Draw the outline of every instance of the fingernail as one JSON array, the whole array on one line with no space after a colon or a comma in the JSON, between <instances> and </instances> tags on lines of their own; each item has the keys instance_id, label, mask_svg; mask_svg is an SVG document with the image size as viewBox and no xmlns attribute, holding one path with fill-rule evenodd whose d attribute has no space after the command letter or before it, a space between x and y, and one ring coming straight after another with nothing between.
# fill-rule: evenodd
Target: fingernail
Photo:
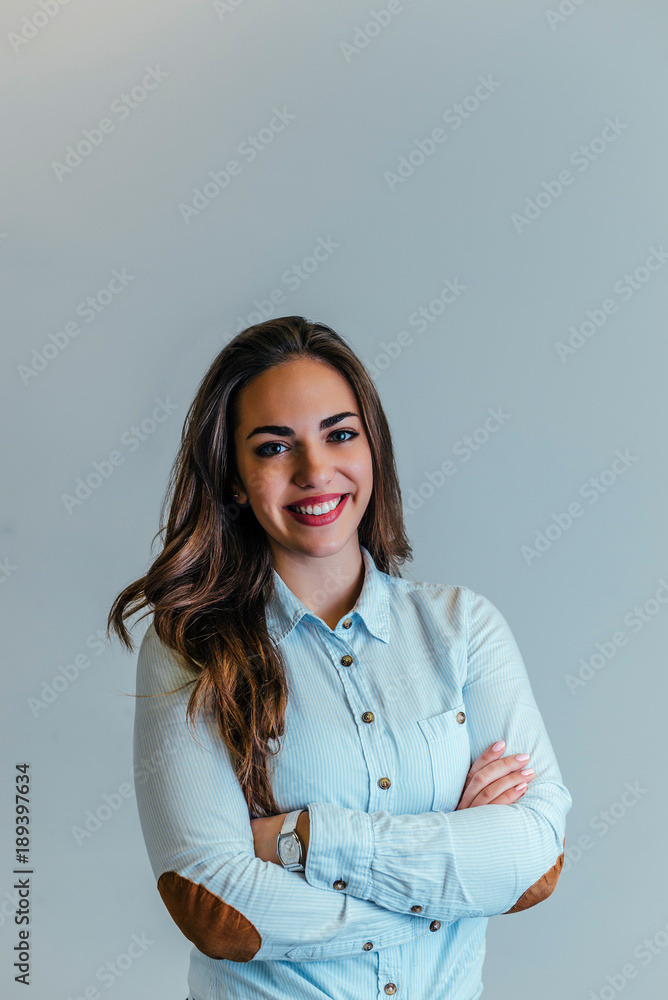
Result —
<instances>
[{"instance_id":1,"label":"fingernail","mask_svg":"<svg viewBox=\"0 0 668 1000\"><path fill-rule=\"evenodd\" d=\"M529 760L530 756L529 754L521 754L515 756L515 759L521 762L523 762Z\"/></svg>"},{"instance_id":2,"label":"fingernail","mask_svg":"<svg viewBox=\"0 0 668 1000\"><path fill-rule=\"evenodd\" d=\"M519 791L527 787L529 783L524 782L515 786L515 790Z\"/></svg>"},{"instance_id":3,"label":"fingernail","mask_svg":"<svg viewBox=\"0 0 668 1000\"><path fill-rule=\"evenodd\" d=\"M502 749L505 745L505 741L501 740L495 743L491 748L494 752L496 752Z\"/></svg>"},{"instance_id":4,"label":"fingernail","mask_svg":"<svg viewBox=\"0 0 668 1000\"><path fill-rule=\"evenodd\" d=\"M524 769L519 772L524 776L527 776L534 773L533 769L527 768Z\"/></svg>"}]
</instances>

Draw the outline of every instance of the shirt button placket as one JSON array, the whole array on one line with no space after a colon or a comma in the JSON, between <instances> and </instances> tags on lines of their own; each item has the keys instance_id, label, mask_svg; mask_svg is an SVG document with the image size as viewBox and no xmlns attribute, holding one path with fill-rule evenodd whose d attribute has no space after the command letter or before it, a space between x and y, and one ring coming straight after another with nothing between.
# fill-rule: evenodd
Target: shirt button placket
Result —
<instances>
[{"instance_id":1,"label":"shirt button placket","mask_svg":"<svg viewBox=\"0 0 668 1000\"><path fill-rule=\"evenodd\" d=\"M346 888L347 882L343 879L339 878L332 883L333 889L340 891ZM340 659L340 663L345 667L350 667L354 661L352 656L349 654L345 654ZM366 951L373 947L372 943L368 942L363 946ZM353 624L349 618L345 620L351 624ZM350 627L343 622L344 627Z\"/></svg>"},{"instance_id":2,"label":"shirt button placket","mask_svg":"<svg viewBox=\"0 0 668 1000\"><path fill-rule=\"evenodd\" d=\"M392 955L396 956L397 952L393 947L388 949L382 949L377 952L378 960L378 968L377 972L378 978L378 990L381 995L396 996L400 996L400 989L399 985L401 981L400 965L395 964Z\"/></svg>"},{"instance_id":3,"label":"shirt button placket","mask_svg":"<svg viewBox=\"0 0 668 1000\"><path fill-rule=\"evenodd\" d=\"M391 788L391 778L384 776L377 780L378 787L383 790L387 790ZM339 658L341 665L345 667L350 667L354 662L354 657L349 654L345 654ZM362 721L369 724L375 720L375 716L372 711L366 710L361 716ZM346 887L346 883L343 879L339 879L333 883L333 888L341 890ZM346 622L352 623L350 619L346 619L342 624L347 628ZM395 984L387 984L392 986L396 992Z\"/></svg>"}]
</instances>

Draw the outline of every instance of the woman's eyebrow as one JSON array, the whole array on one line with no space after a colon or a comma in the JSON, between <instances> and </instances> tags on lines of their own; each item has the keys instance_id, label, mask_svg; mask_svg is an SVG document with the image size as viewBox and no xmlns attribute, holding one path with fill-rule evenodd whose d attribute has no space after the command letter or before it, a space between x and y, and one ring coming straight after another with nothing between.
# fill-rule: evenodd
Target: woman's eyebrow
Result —
<instances>
[{"instance_id":1,"label":"woman's eyebrow","mask_svg":"<svg viewBox=\"0 0 668 1000\"><path fill-rule=\"evenodd\" d=\"M264 433L268 433L283 436L295 436L295 431L288 426L272 425L264 425L255 428L247 437L246 440L257 434ZM320 430L326 429L334 425L347 417L358 417L358 415L352 412L343 412L326 418L320 421Z\"/></svg>"}]
</instances>

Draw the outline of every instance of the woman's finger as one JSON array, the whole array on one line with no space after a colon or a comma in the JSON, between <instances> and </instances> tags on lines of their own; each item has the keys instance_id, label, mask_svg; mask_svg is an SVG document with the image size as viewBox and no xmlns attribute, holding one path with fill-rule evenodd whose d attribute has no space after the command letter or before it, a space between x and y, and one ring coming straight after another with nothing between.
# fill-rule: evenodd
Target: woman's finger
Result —
<instances>
[{"instance_id":1,"label":"woman's finger","mask_svg":"<svg viewBox=\"0 0 668 1000\"><path fill-rule=\"evenodd\" d=\"M466 791L466 798L462 798L459 808L474 807L489 804L507 804L521 797L534 777L534 773L532 769L522 766L507 773L483 786L479 787L476 777L473 778Z\"/></svg>"},{"instance_id":2,"label":"woman's finger","mask_svg":"<svg viewBox=\"0 0 668 1000\"><path fill-rule=\"evenodd\" d=\"M485 758L489 757L489 747L474 763L468 773L458 808L465 808L471 805L472 801L488 786L498 779L506 777L510 772L522 770L528 766L528 754L515 755L498 759L498 752L492 754L492 758L489 762L485 762ZM518 778L516 783L522 782L523 778ZM505 790L506 784L503 788L497 787L500 791ZM491 800L488 793L485 801ZM497 797L492 794L491 799Z\"/></svg>"},{"instance_id":3,"label":"woman's finger","mask_svg":"<svg viewBox=\"0 0 668 1000\"><path fill-rule=\"evenodd\" d=\"M492 762L498 760L505 747L505 741L501 740L486 749L473 763L469 771L469 775L474 774L483 767ZM493 750L496 745L497 749Z\"/></svg>"},{"instance_id":4,"label":"woman's finger","mask_svg":"<svg viewBox=\"0 0 668 1000\"><path fill-rule=\"evenodd\" d=\"M500 740L486 749L471 765L466 777L461 797L457 808L465 808L469 801L463 802L464 794L471 780L472 776L484 767L497 760L505 747L505 741Z\"/></svg>"}]
</instances>

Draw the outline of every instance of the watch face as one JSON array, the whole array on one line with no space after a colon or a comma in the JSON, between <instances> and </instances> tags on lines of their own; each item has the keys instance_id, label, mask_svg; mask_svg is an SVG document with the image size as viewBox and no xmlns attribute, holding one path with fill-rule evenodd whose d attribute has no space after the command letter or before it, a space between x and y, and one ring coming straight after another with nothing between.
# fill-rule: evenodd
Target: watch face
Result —
<instances>
[{"instance_id":1,"label":"watch face","mask_svg":"<svg viewBox=\"0 0 668 1000\"><path fill-rule=\"evenodd\" d=\"M292 835L281 841L280 850L280 855L281 859L284 864L292 864L299 861L299 847L297 842Z\"/></svg>"}]
</instances>

